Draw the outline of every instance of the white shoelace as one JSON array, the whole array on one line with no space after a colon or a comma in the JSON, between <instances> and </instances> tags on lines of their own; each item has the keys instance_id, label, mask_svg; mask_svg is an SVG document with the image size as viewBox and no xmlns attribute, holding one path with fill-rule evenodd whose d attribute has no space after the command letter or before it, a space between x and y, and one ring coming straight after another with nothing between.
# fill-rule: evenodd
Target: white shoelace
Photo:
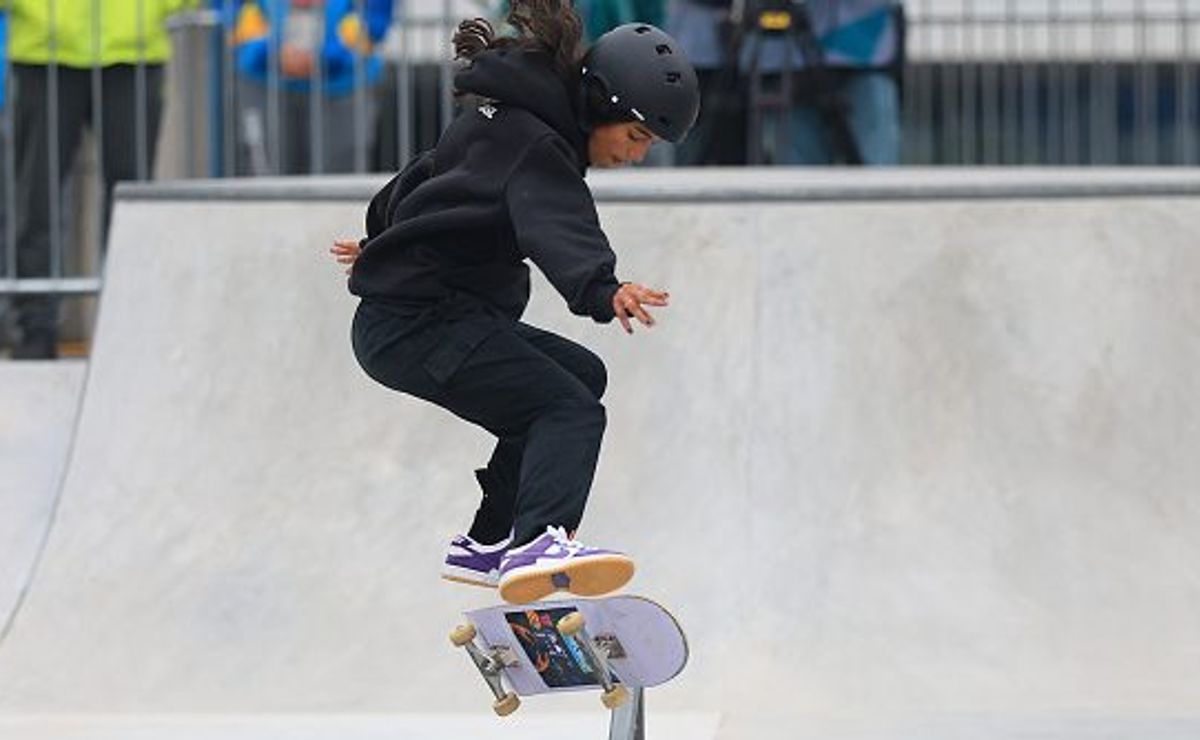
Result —
<instances>
[{"instance_id":1,"label":"white shoelace","mask_svg":"<svg viewBox=\"0 0 1200 740\"><path fill-rule=\"evenodd\" d=\"M570 538L563 527L550 527L548 530L554 538L557 545L565 549L569 553L576 553L581 551L585 548L584 544L576 540Z\"/></svg>"}]
</instances>

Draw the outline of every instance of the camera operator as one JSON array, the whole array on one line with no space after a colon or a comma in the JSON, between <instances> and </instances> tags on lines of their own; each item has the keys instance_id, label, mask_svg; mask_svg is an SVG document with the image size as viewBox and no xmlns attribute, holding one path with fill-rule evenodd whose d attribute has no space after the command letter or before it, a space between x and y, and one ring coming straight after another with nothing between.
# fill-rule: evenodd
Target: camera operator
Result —
<instances>
[{"instance_id":1,"label":"camera operator","mask_svg":"<svg viewBox=\"0 0 1200 740\"><path fill-rule=\"evenodd\" d=\"M705 102L696 129L675 155L678 164L731 164L743 162L810 165L850 164L896 165L900 157L900 76L904 52L903 8L899 0L673 0L667 25L696 65Z\"/></svg>"},{"instance_id":2,"label":"camera operator","mask_svg":"<svg viewBox=\"0 0 1200 740\"><path fill-rule=\"evenodd\" d=\"M699 117L688 137L675 148L674 163L683 166L708 165L741 165L747 163L746 144L746 93L743 79L737 64L737 34L731 34L731 0L670 0L667 17L667 30L680 44L695 68L700 86L702 103Z\"/></svg>"},{"instance_id":3,"label":"camera operator","mask_svg":"<svg viewBox=\"0 0 1200 740\"><path fill-rule=\"evenodd\" d=\"M903 7L897 0L747 0L738 52L741 69L748 75L751 158L782 164L817 165L843 164L895 165L900 159L900 72L903 61L904 34ZM760 93L762 89L776 92L775 98Z\"/></svg>"}]
</instances>

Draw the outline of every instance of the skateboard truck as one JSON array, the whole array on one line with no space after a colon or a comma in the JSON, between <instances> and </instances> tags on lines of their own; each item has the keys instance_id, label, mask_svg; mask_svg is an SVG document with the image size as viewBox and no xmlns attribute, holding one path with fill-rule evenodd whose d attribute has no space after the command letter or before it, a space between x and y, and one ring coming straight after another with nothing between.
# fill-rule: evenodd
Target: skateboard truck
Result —
<instances>
[{"instance_id":1,"label":"skateboard truck","mask_svg":"<svg viewBox=\"0 0 1200 740\"><path fill-rule=\"evenodd\" d=\"M504 668L517 665L517 661L511 650L507 647L489 648L486 652L473 643L477 633L474 625L459 625L450 635L451 642L457 647L464 647L496 698L493 708L497 715L506 716L513 713L520 705L520 699L514 692L505 692L501 676Z\"/></svg>"},{"instance_id":2,"label":"skateboard truck","mask_svg":"<svg viewBox=\"0 0 1200 740\"><path fill-rule=\"evenodd\" d=\"M615 637L607 636L594 640L587 632L583 615L577 611L563 617L557 624L557 629L564 637L573 641L585 654L595 670L596 675L604 690L601 699L606 708L613 710L625 703L629 698L629 693L625 686L614 682L608 664L608 658L615 658L625 654Z\"/></svg>"}]
</instances>

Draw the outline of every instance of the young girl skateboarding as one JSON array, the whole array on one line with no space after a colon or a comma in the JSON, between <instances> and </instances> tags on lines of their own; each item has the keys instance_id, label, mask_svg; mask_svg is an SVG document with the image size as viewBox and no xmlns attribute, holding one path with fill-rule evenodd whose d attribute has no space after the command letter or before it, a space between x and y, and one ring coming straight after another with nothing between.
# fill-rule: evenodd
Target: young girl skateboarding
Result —
<instances>
[{"instance_id":1,"label":"young girl skateboarding","mask_svg":"<svg viewBox=\"0 0 1200 740\"><path fill-rule=\"evenodd\" d=\"M414 159L373 198L366 213L367 237L361 243L337 242L332 252L350 268L349 290L362 298L352 326L353 349L362 368L379 383L435 404L489 431L499 439L488 465L475 473L484 495L470 530L452 541L442 574L449 579L496 587L505 601L524 604L561 589L589 597L618 589L631 578L635 565L627 555L572 540L584 512L605 426L606 367L595 354L569 340L520 322L530 291L528 259L543 272L574 313L604 323L615 319L631 334L634 321L653 326L647 307L667 307L669 294L615 277L615 257L600 226L584 175L588 167L615 167L642 160L653 141L680 141L697 118L699 96L695 72L673 38L647 24L624 25L604 35L581 55L579 19L567 0L513 0L509 21L518 35L499 39L484 20L463 21L454 38L456 55L469 63L455 77L456 90L472 102L449 127L435 148Z\"/></svg>"}]
</instances>

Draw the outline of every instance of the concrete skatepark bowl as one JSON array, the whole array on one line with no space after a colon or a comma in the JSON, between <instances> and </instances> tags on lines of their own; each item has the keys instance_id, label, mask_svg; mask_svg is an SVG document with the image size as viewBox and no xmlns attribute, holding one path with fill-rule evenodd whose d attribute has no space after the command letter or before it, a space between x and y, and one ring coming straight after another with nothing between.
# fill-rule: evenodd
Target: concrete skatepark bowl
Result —
<instances>
[{"instance_id":1,"label":"concrete skatepark bowl","mask_svg":"<svg viewBox=\"0 0 1200 740\"><path fill-rule=\"evenodd\" d=\"M603 222L619 254L619 275L673 292L656 329L631 336L572 317L545 283L537 282L528 320L584 341L609 364L609 429L584 535L635 552L642 566L630 589L669 603L689 632L694 660L680 679L647 694L651 736L721 738L1197 738L1200 724L1200 214L1200 175L1157 172L631 172L593 178ZM347 342L353 301L325 250L333 238L359 236L365 204L380 178L123 186L117 200L96 342L55 515L37 568L21 568L26 597L0 647L0 736L44 738L439 737L466 731L489 737L596 736L607 721L589 699L528 705L512 726L491 718L487 693L444 637L461 610L487 603L486 593L441 584L435 574L445 543L477 505L471 469L486 457L491 440L436 409L377 387L356 367Z\"/></svg>"}]
</instances>

